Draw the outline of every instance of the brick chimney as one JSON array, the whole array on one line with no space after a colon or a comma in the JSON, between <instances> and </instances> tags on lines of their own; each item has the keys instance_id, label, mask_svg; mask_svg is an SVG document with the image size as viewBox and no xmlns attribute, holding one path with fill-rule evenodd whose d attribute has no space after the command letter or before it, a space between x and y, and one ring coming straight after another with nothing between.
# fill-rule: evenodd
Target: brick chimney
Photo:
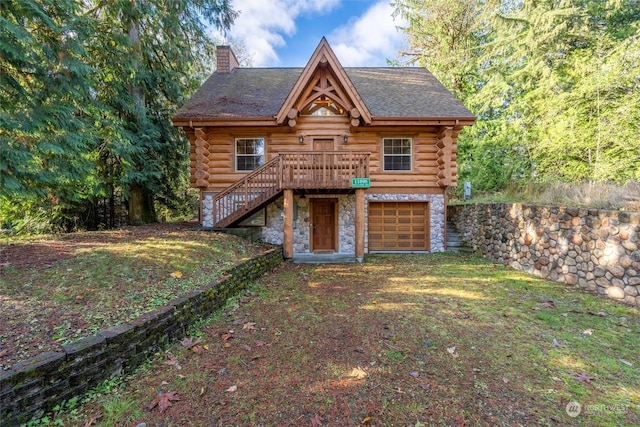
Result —
<instances>
[{"instance_id":1,"label":"brick chimney","mask_svg":"<svg viewBox=\"0 0 640 427\"><path fill-rule=\"evenodd\" d=\"M223 45L216 47L217 61L217 73L228 73L235 68L240 67L238 61L230 46Z\"/></svg>"}]
</instances>

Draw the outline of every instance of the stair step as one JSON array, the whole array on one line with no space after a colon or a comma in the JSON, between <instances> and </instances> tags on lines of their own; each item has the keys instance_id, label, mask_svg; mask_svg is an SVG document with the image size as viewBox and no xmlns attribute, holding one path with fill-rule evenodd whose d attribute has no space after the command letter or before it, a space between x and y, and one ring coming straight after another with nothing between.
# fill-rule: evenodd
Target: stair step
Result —
<instances>
[{"instance_id":1,"label":"stair step","mask_svg":"<svg viewBox=\"0 0 640 427\"><path fill-rule=\"evenodd\" d=\"M447 251L455 253L474 253L473 249L465 244L462 235L457 228L453 223L447 222L446 226L447 240Z\"/></svg>"}]
</instances>

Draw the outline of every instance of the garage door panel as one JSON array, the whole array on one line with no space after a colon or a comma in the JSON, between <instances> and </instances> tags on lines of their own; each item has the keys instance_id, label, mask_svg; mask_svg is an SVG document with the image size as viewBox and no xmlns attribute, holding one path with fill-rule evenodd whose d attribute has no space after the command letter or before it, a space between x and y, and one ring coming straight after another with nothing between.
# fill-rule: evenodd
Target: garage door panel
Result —
<instances>
[{"instance_id":1,"label":"garage door panel","mask_svg":"<svg viewBox=\"0 0 640 427\"><path fill-rule=\"evenodd\" d=\"M374 251L378 250L391 251L422 250L429 250L428 202L370 202L368 211L369 233L369 250Z\"/></svg>"}]
</instances>

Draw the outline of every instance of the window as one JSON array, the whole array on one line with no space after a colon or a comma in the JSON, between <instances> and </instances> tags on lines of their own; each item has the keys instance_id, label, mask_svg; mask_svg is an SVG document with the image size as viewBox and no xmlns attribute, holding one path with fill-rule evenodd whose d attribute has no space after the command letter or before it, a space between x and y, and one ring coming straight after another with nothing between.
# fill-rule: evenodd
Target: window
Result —
<instances>
[{"instance_id":1,"label":"window","mask_svg":"<svg viewBox=\"0 0 640 427\"><path fill-rule=\"evenodd\" d=\"M301 115L314 116L327 116L346 115L345 110L338 104L331 99L326 96L321 96L313 101L305 108L301 111Z\"/></svg>"},{"instance_id":2,"label":"window","mask_svg":"<svg viewBox=\"0 0 640 427\"><path fill-rule=\"evenodd\" d=\"M383 171L411 171L411 149L412 141L408 138L385 138L383 141Z\"/></svg>"},{"instance_id":3,"label":"window","mask_svg":"<svg viewBox=\"0 0 640 427\"><path fill-rule=\"evenodd\" d=\"M255 169L264 164L264 150L265 142L264 138L240 138L236 140L236 171L250 171Z\"/></svg>"}]
</instances>

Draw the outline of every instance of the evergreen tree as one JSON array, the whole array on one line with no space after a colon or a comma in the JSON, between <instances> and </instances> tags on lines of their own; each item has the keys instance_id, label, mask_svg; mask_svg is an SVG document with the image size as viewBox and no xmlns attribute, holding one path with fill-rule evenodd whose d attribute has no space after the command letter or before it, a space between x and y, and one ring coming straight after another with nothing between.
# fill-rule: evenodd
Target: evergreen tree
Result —
<instances>
[{"instance_id":1,"label":"evergreen tree","mask_svg":"<svg viewBox=\"0 0 640 427\"><path fill-rule=\"evenodd\" d=\"M640 31L640 4L635 0L544 0L533 2L494 0L460 2L456 9L449 0L399 0L395 3L397 13L402 13L408 23L406 30L410 41L411 59L429 67L478 117L476 125L461 134L459 142L460 179L472 181L476 190L501 190L511 183L533 180L549 181L564 180L628 181L640 179L640 140L637 136L640 111L640 63L638 54ZM459 19L461 10L475 10L470 20ZM462 27L466 30L458 33L452 29ZM438 25L451 31L438 31ZM459 22L456 27L447 22ZM439 40L451 40L443 45Z\"/></svg>"},{"instance_id":2,"label":"evergreen tree","mask_svg":"<svg viewBox=\"0 0 640 427\"><path fill-rule=\"evenodd\" d=\"M91 69L85 60L87 55L84 41L92 32L91 22L82 17L77 2L68 0L62 1L7 0L0 3L0 124L0 204L4 215L12 210L18 213L33 200L39 200L41 206L47 209L56 206L51 212L55 215L86 196L83 190L94 169L92 154L96 141L96 132L92 125L91 112L94 108L90 77Z\"/></svg>"},{"instance_id":3,"label":"evergreen tree","mask_svg":"<svg viewBox=\"0 0 640 427\"><path fill-rule=\"evenodd\" d=\"M111 1L59 0L7 0L0 3L0 166L0 213L5 219L36 210L56 215L53 220L97 226L94 217L97 201L107 199L111 226L117 202L116 194L129 200L130 221L136 223L155 220L154 205L159 203L175 208L183 201L188 182L188 144L185 137L169 122L173 113L198 86L211 70L214 46L207 34L209 26L227 29L235 17L228 0L121 0Z\"/></svg>"}]
</instances>

